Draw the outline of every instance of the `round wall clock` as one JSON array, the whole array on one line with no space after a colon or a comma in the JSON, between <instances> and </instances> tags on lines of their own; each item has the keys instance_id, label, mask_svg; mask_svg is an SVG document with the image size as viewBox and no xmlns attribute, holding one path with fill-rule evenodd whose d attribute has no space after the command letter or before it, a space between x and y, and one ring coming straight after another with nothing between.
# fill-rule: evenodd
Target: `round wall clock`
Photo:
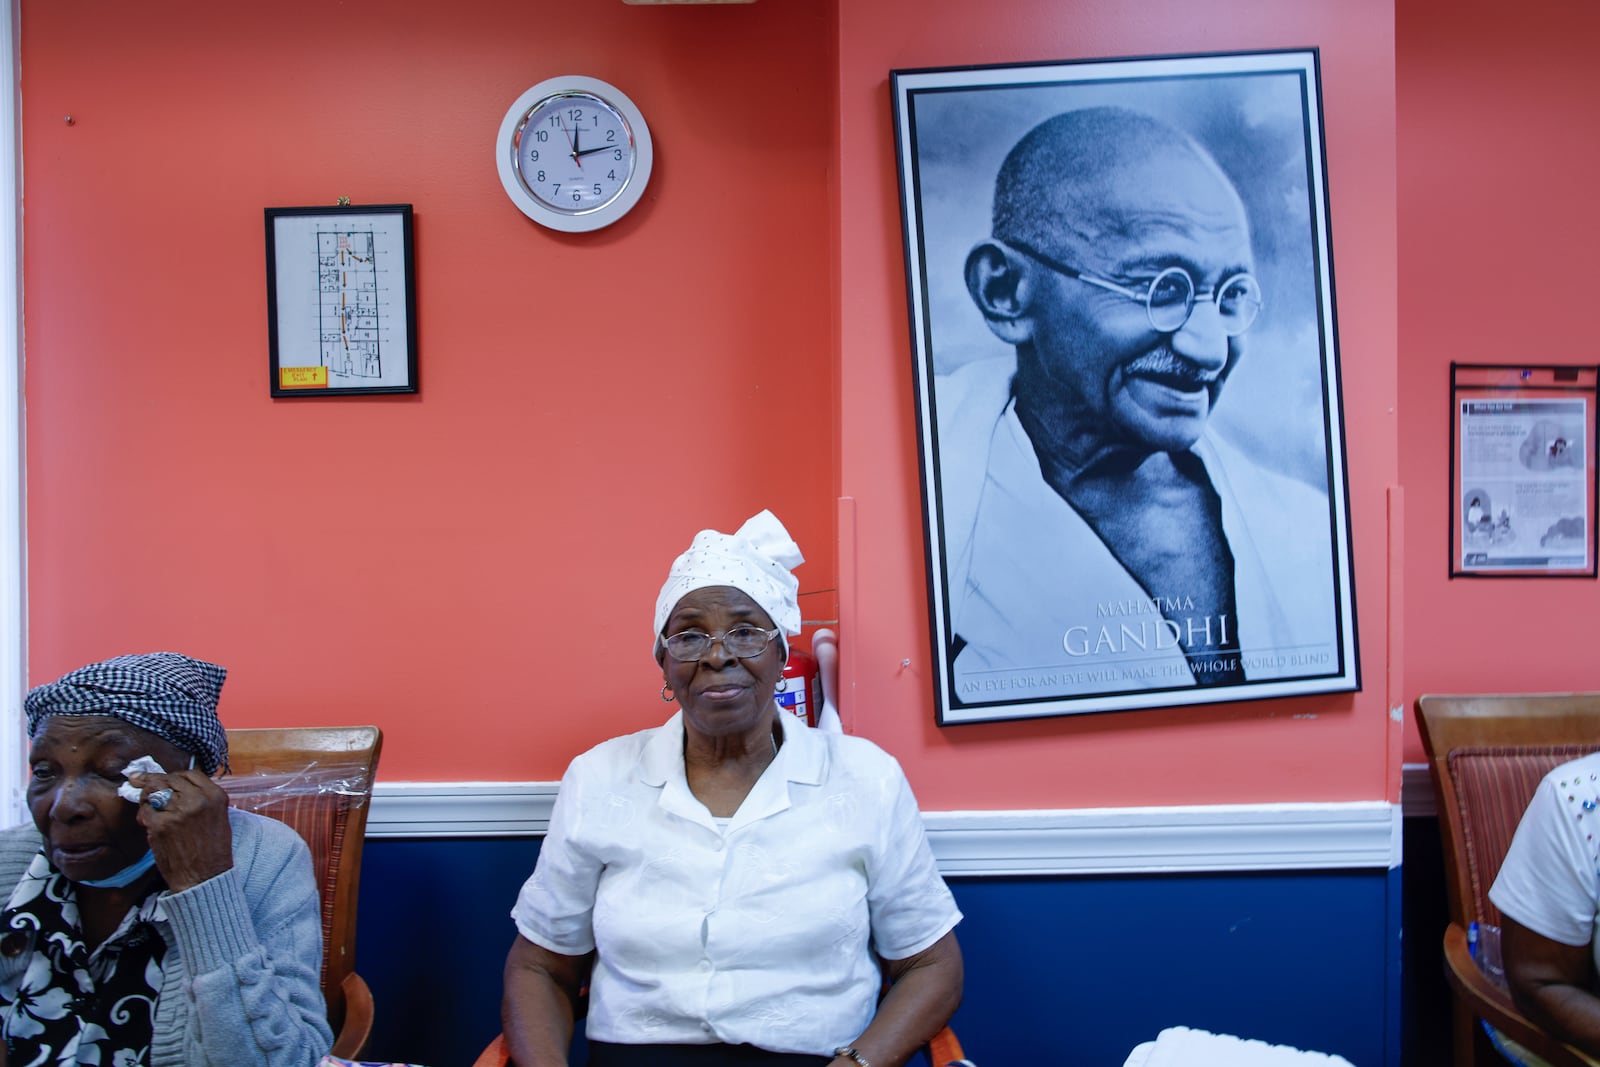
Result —
<instances>
[{"instance_id":1,"label":"round wall clock","mask_svg":"<svg viewBox=\"0 0 1600 1067\"><path fill-rule=\"evenodd\" d=\"M568 232L588 232L616 222L640 201L652 169L653 152L650 134L641 112L623 92L599 79L570 75L546 79L524 92L504 115L495 147L497 168L506 193L523 213L544 226Z\"/></svg>"}]
</instances>

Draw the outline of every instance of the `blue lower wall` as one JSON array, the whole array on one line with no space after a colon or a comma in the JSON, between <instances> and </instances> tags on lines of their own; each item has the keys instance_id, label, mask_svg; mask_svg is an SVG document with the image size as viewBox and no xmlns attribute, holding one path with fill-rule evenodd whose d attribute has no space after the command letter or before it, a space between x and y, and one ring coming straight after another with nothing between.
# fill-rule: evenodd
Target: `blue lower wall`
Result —
<instances>
[{"instance_id":1,"label":"blue lower wall","mask_svg":"<svg viewBox=\"0 0 1600 1067\"><path fill-rule=\"evenodd\" d=\"M953 1023L969 1054L983 1067L1006 1064L1120 1067L1130 1050L1167 1026L1184 1025L1342 1055L1357 1067L1382 1067L1399 1063L1399 870L1354 871L951 879L951 887L966 917L958 930L967 964L966 997ZM537 856L538 838L372 839L366 845L359 918L358 968L374 991L378 1019L366 1057L441 1067L466 1067L499 1029L500 967L515 932L507 912Z\"/></svg>"}]
</instances>

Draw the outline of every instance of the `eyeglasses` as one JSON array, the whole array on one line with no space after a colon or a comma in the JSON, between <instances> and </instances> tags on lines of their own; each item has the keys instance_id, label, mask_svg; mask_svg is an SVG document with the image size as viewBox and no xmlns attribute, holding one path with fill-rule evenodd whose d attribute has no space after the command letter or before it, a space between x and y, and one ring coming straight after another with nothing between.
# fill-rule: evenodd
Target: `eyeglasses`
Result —
<instances>
[{"instance_id":1,"label":"eyeglasses","mask_svg":"<svg viewBox=\"0 0 1600 1067\"><path fill-rule=\"evenodd\" d=\"M711 635L695 630L687 630L665 638L663 643L673 658L681 662L698 661L708 654L715 643L720 641L728 655L739 658L753 658L764 653L769 643L781 632L781 628L765 630L756 627L740 626L720 634Z\"/></svg>"},{"instance_id":2,"label":"eyeglasses","mask_svg":"<svg viewBox=\"0 0 1600 1067\"><path fill-rule=\"evenodd\" d=\"M1185 269L1175 266L1164 269L1152 279L1144 292L1069 266L1019 241L1007 240L1008 244L1056 272L1118 294L1145 305L1151 326L1158 332L1171 333L1181 329L1188 321L1198 300L1204 299L1215 303L1225 334L1230 337L1241 335L1253 324L1263 304L1259 283L1251 274L1242 272L1229 277L1213 289L1197 291L1193 279Z\"/></svg>"}]
</instances>

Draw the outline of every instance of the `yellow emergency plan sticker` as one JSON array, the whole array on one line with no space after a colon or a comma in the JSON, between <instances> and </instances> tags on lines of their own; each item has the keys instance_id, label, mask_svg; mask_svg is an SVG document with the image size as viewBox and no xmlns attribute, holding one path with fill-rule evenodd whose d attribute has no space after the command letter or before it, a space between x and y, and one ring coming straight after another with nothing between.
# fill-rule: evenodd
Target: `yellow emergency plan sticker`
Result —
<instances>
[{"instance_id":1,"label":"yellow emergency plan sticker","mask_svg":"<svg viewBox=\"0 0 1600 1067\"><path fill-rule=\"evenodd\" d=\"M307 366L305 367L281 367L279 374L280 380L279 385L281 389L304 388L328 388L328 368L324 366Z\"/></svg>"}]
</instances>

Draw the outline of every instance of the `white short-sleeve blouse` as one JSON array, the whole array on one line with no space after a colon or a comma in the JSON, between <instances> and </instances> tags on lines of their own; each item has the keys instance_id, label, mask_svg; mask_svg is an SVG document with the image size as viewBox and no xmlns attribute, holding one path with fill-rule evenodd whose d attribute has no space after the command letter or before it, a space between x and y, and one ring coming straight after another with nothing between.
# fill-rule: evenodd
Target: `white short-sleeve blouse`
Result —
<instances>
[{"instance_id":1,"label":"white short-sleeve blouse","mask_svg":"<svg viewBox=\"0 0 1600 1067\"><path fill-rule=\"evenodd\" d=\"M586 1030L591 1039L620 1043L751 1044L774 1051L827 1055L856 1039L871 1020L882 984L876 956L899 960L926 949L954 927L962 916L938 873L914 797L897 761L865 739L816 731L780 713L783 746L723 831L687 785L680 712L661 727L606 741L573 761L562 781L535 871L522 888L511 914L522 936L556 953L579 956L597 948Z\"/></svg>"}]
</instances>

